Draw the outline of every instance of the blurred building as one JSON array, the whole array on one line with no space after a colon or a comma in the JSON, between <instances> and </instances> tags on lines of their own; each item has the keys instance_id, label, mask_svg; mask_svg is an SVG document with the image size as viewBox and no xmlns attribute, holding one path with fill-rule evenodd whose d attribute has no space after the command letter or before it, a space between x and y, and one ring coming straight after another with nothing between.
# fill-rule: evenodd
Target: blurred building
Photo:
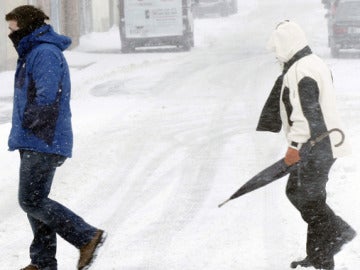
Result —
<instances>
[{"instance_id":1,"label":"blurred building","mask_svg":"<svg viewBox=\"0 0 360 270\"><path fill-rule=\"evenodd\" d=\"M8 26L5 20L5 14L20 5L30 4L42 8L50 18L50 23L56 31L72 38L72 48L76 47L79 43L80 36L94 31L97 32L101 32L106 31L114 25L118 25L118 15L117 0L0 0L0 14L1 18L0 23L0 35L7 42L0 42L0 70L14 69L15 62L17 57L16 53L10 41L7 37L9 33Z\"/></svg>"},{"instance_id":2,"label":"blurred building","mask_svg":"<svg viewBox=\"0 0 360 270\"><path fill-rule=\"evenodd\" d=\"M7 37L9 33L8 25L5 21L5 15L11 10L17 6L22 5L27 3L27 1L13 0L0 0L0 7L1 5L0 14L1 19L0 24L0 33L2 42L0 42L0 70L3 70L7 68L10 68L12 64L13 64L16 57L17 56L12 44L8 38Z\"/></svg>"}]
</instances>

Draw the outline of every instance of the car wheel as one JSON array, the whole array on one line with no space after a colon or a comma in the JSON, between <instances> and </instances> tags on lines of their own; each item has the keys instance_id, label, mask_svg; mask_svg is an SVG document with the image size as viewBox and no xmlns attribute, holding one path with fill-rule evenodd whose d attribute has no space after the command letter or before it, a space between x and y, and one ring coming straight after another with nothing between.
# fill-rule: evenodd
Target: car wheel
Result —
<instances>
[{"instance_id":1,"label":"car wheel","mask_svg":"<svg viewBox=\"0 0 360 270\"><path fill-rule=\"evenodd\" d=\"M190 51L190 50L192 46L191 45L191 41L187 38L185 38L182 43L182 47L183 51Z\"/></svg>"},{"instance_id":2,"label":"car wheel","mask_svg":"<svg viewBox=\"0 0 360 270\"><path fill-rule=\"evenodd\" d=\"M330 48L331 52L331 56L335 58L339 57L339 51L340 51L338 47L334 46L333 46Z\"/></svg>"},{"instance_id":3,"label":"car wheel","mask_svg":"<svg viewBox=\"0 0 360 270\"><path fill-rule=\"evenodd\" d=\"M127 47L122 47L121 50L122 53L125 54L131 53L135 50L134 49Z\"/></svg>"},{"instance_id":4,"label":"car wheel","mask_svg":"<svg viewBox=\"0 0 360 270\"><path fill-rule=\"evenodd\" d=\"M127 53L130 53L134 52L135 48L128 42L124 42L122 43L121 52L125 54Z\"/></svg>"},{"instance_id":5,"label":"car wheel","mask_svg":"<svg viewBox=\"0 0 360 270\"><path fill-rule=\"evenodd\" d=\"M191 47L194 47L195 43L194 42L194 34L192 31L189 35L189 40Z\"/></svg>"}]
</instances>

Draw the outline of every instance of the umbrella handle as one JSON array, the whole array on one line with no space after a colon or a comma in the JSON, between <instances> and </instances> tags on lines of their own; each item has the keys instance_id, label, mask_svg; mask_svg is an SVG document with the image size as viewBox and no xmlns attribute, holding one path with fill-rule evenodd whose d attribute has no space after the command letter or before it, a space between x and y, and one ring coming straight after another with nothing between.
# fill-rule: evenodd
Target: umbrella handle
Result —
<instances>
[{"instance_id":1,"label":"umbrella handle","mask_svg":"<svg viewBox=\"0 0 360 270\"><path fill-rule=\"evenodd\" d=\"M341 145L342 145L345 139L345 135L343 131L341 129L337 128L334 128L330 130L326 132L325 132L317 137L313 140L311 140L311 145L313 146L317 143L321 141L325 138L329 136L331 133L336 131L340 133L341 137L341 141L333 146L337 147Z\"/></svg>"}]
</instances>

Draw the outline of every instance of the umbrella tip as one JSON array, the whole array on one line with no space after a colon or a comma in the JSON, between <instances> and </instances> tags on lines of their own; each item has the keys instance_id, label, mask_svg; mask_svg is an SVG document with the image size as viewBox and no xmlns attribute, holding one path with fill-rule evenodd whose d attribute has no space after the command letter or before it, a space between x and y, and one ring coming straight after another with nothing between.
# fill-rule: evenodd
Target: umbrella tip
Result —
<instances>
[{"instance_id":1,"label":"umbrella tip","mask_svg":"<svg viewBox=\"0 0 360 270\"><path fill-rule=\"evenodd\" d=\"M232 199L229 199L227 200L217 206L220 208L221 207L231 200Z\"/></svg>"}]
</instances>

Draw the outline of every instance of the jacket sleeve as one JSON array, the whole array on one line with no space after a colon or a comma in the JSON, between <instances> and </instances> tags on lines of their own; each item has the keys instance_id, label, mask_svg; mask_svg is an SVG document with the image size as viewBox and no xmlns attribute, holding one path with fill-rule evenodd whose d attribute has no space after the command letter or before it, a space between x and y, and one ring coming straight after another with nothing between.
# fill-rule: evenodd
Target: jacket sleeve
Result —
<instances>
[{"instance_id":1,"label":"jacket sleeve","mask_svg":"<svg viewBox=\"0 0 360 270\"><path fill-rule=\"evenodd\" d=\"M27 91L27 103L23 113L22 127L29 130L37 137L45 141L49 145L53 144L52 143L55 132L57 119L58 119L61 93L61 85L60 81L62 72L61 62L55 53L54 53L49 50L43 50L35 56L34 62Z\"/></svg>"},{"instance_id":2,"label":"jacket sleeve","mask_svg":"<svg viewBox=\"0 0 360 270\"><path fill-rule=\"evenodd\" d=\"M304 77L299 83L299 94L301 106L304 116L308 123L308 127L310 131L310 137L313 138L317 137L323 133L327 131L326 125L320 102L320 89L317 82L313 78L309 77Z\"/></svg>"},{"instance_id":3,"label":"jacket sleeve","mask_svg":"<svg viewBox=\"0 0 360 270\"><path fill-rule=\"evenodd\" d=\"M289 118L291 122L288 137L291 146L304 143L310 138L314 138L326 131L326 127L319 100L320 96L320 90L317 82L313 78L306 76L301 79L297 84L296 87L290 87L289 96L289 100L292 107L292 111Z\"/></svg>"},{"instance_id":4,"label":"jacket sleeve","mask_svg":"<svg viewBox=\"0 0 360 270\"><path fill-rule=\"evenodd\" d=\"M61 57L57 55L55 51L45 48L37 53L35 57L34 62L32 69L32 77L34 84L35 95L34 100L36 104L41 105L48 105L52 103L56 100L57 94L59 90L62 74L62 62Z\"/></svg>"}]
</instances>

